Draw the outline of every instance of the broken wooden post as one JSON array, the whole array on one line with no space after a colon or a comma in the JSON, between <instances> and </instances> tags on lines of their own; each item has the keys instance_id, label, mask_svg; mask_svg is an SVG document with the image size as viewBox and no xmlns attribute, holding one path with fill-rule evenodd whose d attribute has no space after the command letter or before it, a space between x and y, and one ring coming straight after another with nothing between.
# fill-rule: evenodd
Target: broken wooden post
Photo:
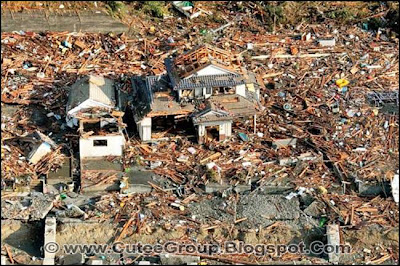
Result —
<instances>
[{"instance_id":1,"label":"broken wooden post","mask_svg":"<svg viewBox=\"0 0 400 266\"><path fill-rule=\"evenodd\" d=\"M254 114L254 134L256 134L256 114Z\"/></svg>"}]
</instances>

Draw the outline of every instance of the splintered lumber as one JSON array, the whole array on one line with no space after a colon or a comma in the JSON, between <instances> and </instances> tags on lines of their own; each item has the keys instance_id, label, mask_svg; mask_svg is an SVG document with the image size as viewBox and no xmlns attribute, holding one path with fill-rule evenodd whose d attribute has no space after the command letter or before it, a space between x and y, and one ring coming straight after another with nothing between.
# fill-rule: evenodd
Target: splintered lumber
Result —
<instances>
[{"instance_id":1,"label":"splintered lumber","mask_svg":"<svg viewBox=\"0 0 400 266\"><path fill-rule=\"evenodd\" d=\"M208 157L201 160L200 163L201 164L203 164L209 161L210 161L214 160L218 158L222 155L220 152L216 152L218 153L215 153Z\"/></svg>"},{"instance_id":2,"label":"splintered lumber","mask_svg":"<svg viewBox=\"0 0 400 266\"><path fill-rule=\"evenodd\" d=\"M266 74L261 77L263 78L269 78L278 76L283 74L284 73L282 70L281 72L271 73Z\"/></svg>"},{"instance_id":3,"label":"splintered lumber","mask_svg":"<svg viewBox=\"0 0 400 266\"><path fill-rule=\"evenodd\" d=\"M271 56L272 55L266 55L254 56L250 58L252 59L257 59L261 60L271 58L278 58L282 59L291 58L311 58L326 57L331 55L331 53L317 53L315 54L299 54L295 55L285 54L279 54Z\"/></svg>"},{"instance_id":4,"label":"splintered lumber","mask_svg":"<svg viewBox=\"0 0 400 266\"><path fill-rule=\"evenodd\" d=\"M235 222L235 224L239 223L248 219L247 217L245 217L235 220L234 224Z\"/></svg>"},{"instance_id":5,"label":"splintered lumber","mask_svg":"<svg viewBox=\"0 0 400 266\"><path fill-rule=\"evenodd\" d=\"M12 264L14 264L14 260L12 256L12 254L10 250L7 245L4 245L8 256Z\"/></svg>"},{"instance_id":6,"label":"splintered lumber","mask_svg":"<svg viewBox=\"0 0 400 266\"><path fill-rule=\"evenodd\" d=\"M150 184L154 189L164 192L166 191L164 190L160 187L151 182L148 181L149 186Z\"/></svg>"},{"instance_id":7,"label":"splintered lumber","mask_svg":"<svg viewBox=\"0 0 400 266\"><path fill-rule=\"evenodd\" d=\"M116 239L115 242L119 242L123 236L124 236L127 229L133 222L135 220L135 216L132 217L126 222L121 231L119 235Z\"/></svg>"}]
</instances>

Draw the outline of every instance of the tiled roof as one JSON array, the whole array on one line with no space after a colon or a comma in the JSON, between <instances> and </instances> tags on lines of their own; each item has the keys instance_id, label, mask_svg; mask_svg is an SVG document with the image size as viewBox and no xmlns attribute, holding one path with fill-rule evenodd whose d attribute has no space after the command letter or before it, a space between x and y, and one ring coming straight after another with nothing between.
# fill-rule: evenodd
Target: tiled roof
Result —
<instances>
[{"instance_id":1,"label":"tiled roof","mask_svg":"<svg viewBox=\"0 0 400 266\"><path fill-rule=\"evenodd\" d=\"M210 106L205 109L193 115L192 118L194 125L207 122L231 121L232 121L233 117L232 116L229 112L223 110L217 109L214 107Z\"/></svg>"},{"instance_id":2,"label":"tiled roof","mask_svg":"<svg viewBox=\"0 0 400 266\"><path fill-rule=\"evenodd\" d=\"M228 74L217 74L219 75L196 76L181 80L179 84L176 85L175 89L191 89L209 87L229 87L244 84L246 83L240 75Z\"/></svg>"}]
</instances>

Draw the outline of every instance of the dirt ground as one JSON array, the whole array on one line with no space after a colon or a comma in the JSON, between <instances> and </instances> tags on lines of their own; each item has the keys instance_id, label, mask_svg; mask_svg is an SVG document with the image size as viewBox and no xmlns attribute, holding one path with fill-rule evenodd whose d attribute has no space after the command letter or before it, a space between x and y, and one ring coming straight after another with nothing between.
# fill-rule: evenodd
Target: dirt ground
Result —
<instances>
[{"instance_id":1,"label":"dirt ground","mask_svg":"<svg viewBox=\"0 0 400 266\"><path fill-rule=\"evenodd\" d=\"M12 254L13 258L17 263L26 264L36 264L40 265L42 263L38 260L34 260L35 258L42 257L40 247L43 246L43 234L44 230L41 222L28 223L15 220L1 220L1 243L2 247L7 244ZM2 254L7 256L5 252L2 250ZM34 258L31 261L30 257Z\"/></svg>"},{"instance_id":2,"label":"dirt ground","mask_svg":"<svg viewBox=\"0 0 400 266\"><path fill-rule=\"evenodd\" d=\"M357 230L343 229L342 234L343 239L343 243L349 243L352 248L352 254L342 256L342 263L351 264L354 259L359 258L363 258L363 260L367 262L377 258L373 258L369 255L370 251L376 250L381 252L388 251L395 254L395 258L399 256L399 228L387 229L383 228L378 225L374 224L374 225L364 227ZM392 261L386 261L385 264L392 264Z\"/></svg>"}]
</instances>

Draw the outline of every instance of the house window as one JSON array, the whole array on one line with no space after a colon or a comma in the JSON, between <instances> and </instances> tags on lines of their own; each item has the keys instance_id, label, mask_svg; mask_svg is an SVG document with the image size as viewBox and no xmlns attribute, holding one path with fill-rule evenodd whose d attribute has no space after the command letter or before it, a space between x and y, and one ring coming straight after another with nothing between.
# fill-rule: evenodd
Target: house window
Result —
<instances>
[{"instance_id":1,"label":"house window","mask_svg":"<svg viewBox=\"0 0 400 266\"><path fill-rule=\"evenodd\" d=\"M207 87L206 90L206 94L211 94L212 92L212 88L211 87Z\"/></svg>"},{"instance_id":2,"label":"house window","mask_svg":"<svg viewBox=\"0 0 400 266\"><path fill-rule=\"evenodd\" d=\"M93 146L107 146L107 140L93 140Z\"/></svg>"}]
</instances>

